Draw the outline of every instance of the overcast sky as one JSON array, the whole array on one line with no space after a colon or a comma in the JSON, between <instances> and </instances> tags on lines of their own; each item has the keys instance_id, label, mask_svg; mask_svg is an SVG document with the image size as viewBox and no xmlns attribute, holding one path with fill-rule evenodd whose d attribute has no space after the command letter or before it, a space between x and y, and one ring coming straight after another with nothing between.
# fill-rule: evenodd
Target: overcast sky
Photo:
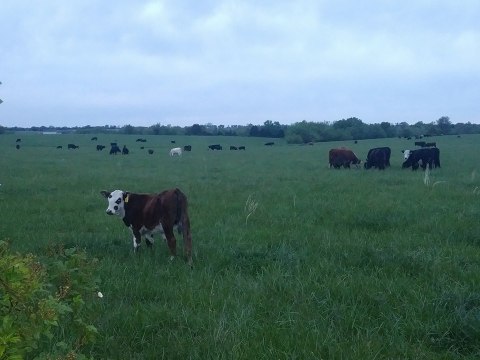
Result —
<instances>
[{"instance_id":1,"label":"overcast sky","mask_svg":"<svg viewBox=\"0 0 480 360\"><path fill-rule=\"evenodd\" d=\"M262 124L266 119L288 124L304 120L318 122L357 117L367 123L434 121L443 116L449 116L452 122L480 122L480 0L474 0L274 0L154 0L150 1L134 0L96 1L90 0L0 0L0 100L0 126L17 126L152 125L157 123L185 126L195 124Z\"/></svg>"}]
</instances>

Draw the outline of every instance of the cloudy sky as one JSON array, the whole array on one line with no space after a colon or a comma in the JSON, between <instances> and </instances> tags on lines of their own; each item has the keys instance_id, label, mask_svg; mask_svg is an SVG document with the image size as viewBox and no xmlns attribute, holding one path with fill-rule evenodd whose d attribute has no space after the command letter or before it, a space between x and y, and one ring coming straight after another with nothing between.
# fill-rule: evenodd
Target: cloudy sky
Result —
<instances>
[{"instance_id":1,"label":"cloudy sky","mask_svg":"<svg viewBox=\"0 0 480 360\"><path fill-rule=\"evenodd\" d=\"M266 119L288 124L304 120L317 122L332 121L355 116L367 123L435 121L442 116L449 116L452 122L480 122L480 1L476 0L261 0L153 0L149 1L135 0L96 1L92 0L0 0L0 100L0 126L17 126L152 125L157 123L185 126L195 124L262 124Z\"/></svg>"}]
</instances>

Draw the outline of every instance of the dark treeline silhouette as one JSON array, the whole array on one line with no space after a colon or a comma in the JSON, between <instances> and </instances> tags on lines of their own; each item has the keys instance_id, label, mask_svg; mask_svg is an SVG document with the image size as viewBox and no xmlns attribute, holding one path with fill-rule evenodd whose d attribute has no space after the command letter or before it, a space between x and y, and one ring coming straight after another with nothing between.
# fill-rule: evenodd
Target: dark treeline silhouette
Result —
<instances>
[{"instance_id":1,"label":"dark treeline silhouette","mask_svg":"<svg viewBox=\"0 0 480 360\"><path fill-rule=\"evenodd\" d=\"M355 117L331 122L313 122L303 121L288 125L283 125L276 121L268 120L262 125L214 125L210 123L204 125L196 124L184 127L177 126L156 124L148 127L140 127L129 125L120 127L108 125L102 126L64 127L41 126L28 128L14 127L9 128L0 126L0 134L4 133L24 131L74 133L82 134L113 133L111 132L136 135L189 135L212 136L241 136L275 138L284 138L289 144L299 144L315 142L346 140L355 140L398 137L415 138L426 136L473 134L480 133L480 124L464 123L453 124L446 115L434 122L426 123L420 121L414 124L403 122L394 124L387 122L368 124Z\"/></svg>"}]
</instances>

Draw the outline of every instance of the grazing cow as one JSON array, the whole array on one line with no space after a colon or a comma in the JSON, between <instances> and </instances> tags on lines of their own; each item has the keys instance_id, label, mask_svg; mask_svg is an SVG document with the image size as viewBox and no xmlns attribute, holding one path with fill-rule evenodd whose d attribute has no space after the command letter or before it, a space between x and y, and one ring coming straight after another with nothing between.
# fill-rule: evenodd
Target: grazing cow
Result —
<instances>
[{"instance_id":1,"label":"grazing cow","mask_svg":"<svg viewBox=\"0 0 480 360\"><path fill-rule=\"evenodd\" d=\"M99 139L97 137L93 137L92 136L91 141L96 141Z\"/></svg>"},{"instance_id":2,"label":"grazing cow","mask_svg":"<svg viewBox=\"0 0 480 360\"><path fill-rule=\"evenodd\" d=\"M17 142L21 142L21 138L17 138L16 141Z\"/></svg>"},{"instance_id":3,"label":"grazing cow","mask_svg":"<svg viewBox=\"0 0 480 360\"><path fill-rule=\"evenodd\" d=\"M184 151L191 151L192 148L191 145L185 145L183 148Z\"/></svg>"},{"instance_id":4,"label":"grazing cow","mask_svg":"<svg viewBox=\"0 0 480 360\"><path fill-rule=\"evenodd\" d=\"M404 163L402 164L402 168L412 167L412 170L417 170L419 166L419 162L421 162L422 169L425 170L428 164L429 169L431 169L434 167L440 167L439 149L435 147L430 148L425 148L414 150L401 150L404 154Z\"/></svg>"},{"instance_id":5,"label":"grazing cow","mask_svg":"<svg viewBox=\"0 0 480 360\"><path fill-rule=\"evenodd\" d=\"M124 155L128 155L129 153L129 151L127 147L126 146L125 144L122 149L122 154Z\"/></svg>"},{"instance_id":6,"label":"grazing cow","mask_svg":"<svg viewBox=\"0 0 480 360\"><path fill-rule=\"evenodd\" d=\"M110 145L113 146L118 146L117 143L118 142L111 142Z\"/></svg>"},{"instance_id":7,"label":"grazing cow","mask_svg":"<svg viewBox=\"0 0 480 360\"><path fill-rule=\"evenodd\" d=\"M15 146L17 150L20 149L20 145L19 144L15 144L17 145Z\"/></svg>"},{"instance_id":8,"label":"grazing cow","mask_svg":"<svg viewBox=\"0 0 480 360\"><path fill-rule=\"evenodd\" d=\"M431 142L429 143L425 143L424 147L436 147L436 142Z\"/></svg>"},{"instance_id":9,"label":"grazing cow","mask_svg":"<svg viewBox=\"0 0 480 360\"><path fill-rule=\"evenodd\" d=\"M263 145L267 146L273 146L274 144L274 142L268 142Z\"/></svg>"},{"instance_id":10,"label":"grazing cow","mask_svg":"<svg viewBox=\"0 0 480 360\"><path fill-rule=\"evenodd\" d=\"M388 147L380 147L376 148L370 149L367 155L367 159L364 164L364 169L369 169L375 167L382 170L390 166L390 161L391 149Z\"/></svg>"},{"instance_id":11,"label":"grazing cow","mask_svg":"<svg viewBox=\"0 0 480 360\"><path fill-rule=\"evenodd\" d=\"M239 145L238 150L246 150L245 146L240 146Z\"/></svg>"},{"instance_id":12,"label":"grazing cow","mask_svg":"<svg viewBox=\"0 0 480 360\"><path fill-rule=\"evenodd\" d=\"M103 145L97 145L96 148L97 151L101 151L106 147Z\"/></svg>"},{"instance_id":13,"label":"grazing cow","mask_svg":"<svg viewBox=\"0 0 480 360\"><path fill-rule=\"evenodd\" d=\"M174 144L177 142L175 140L171 140L171 143Z\"/></svg>"},{"instance_id":14,"label":"grazing cow","mask_svg":"<svg viewBox=\"0 0 480 360\"><path fill-rule=\"evenodd\" d=\"M230 150L237 150L239 149L235 146L230 146Z\"/></svg>"},{"instance_id":15,"label":"grazing cow","mask_svg":"<svg viewBox=\"0 0 480 360\"><path fill-rule=\"evenodd\" d=\"M150 149L148 150L148 154L150 154L150 155L154 153L154 150Z\"/></svg>"},{"instance_id":16,"label":"grazing cow","mask_svg":"<svg viewBox=\"0 0 480 360\"><path fill-rule=\"evenodd\" d=\"M211 144L213 145L209 145L208 148L212 150L223 150L222 146L218 144Z\"/></svg>"},{"instance_id":17,"label":"grazing cow","mask_svg":"<svg viewBox=\"0 0 480 360\"><path fill-rule=\"evenodd\" d=\"M331 149L329 152L329 163L330 169L332 166L337 169L343 166L345 168L350 168L351 163L358 166L362 161L355 155L353 151L345 148L340 148L338 149Z\"/></svg>"},{"instance_id":18,"label":"grazing cow","mask_svg":"<svg viewBox=\"0 0 480 360\"><path fill-rule=\"evenodd\" d=\"M189 265L192 266L192 242L190 230L190 222L188 214L188 206L187 197L177 188L164 191L158 194L141 194L128 192L120 190L116 190L112 192L106 191L101 191L101 193L108 201L108 206L105 212L109 215L117 215L121 217L125 225L132 231L133 237L133 246L136 251L141 243L141 236L145 237L147 246L152 246L154 241L153 234L160 233L167 243L170 251L171 261L176 255L176 239L174 233L174 226L179 233L183 233L184 251Z\"/></svg>"},{"instance_id":19,"label":"grazing cow","mask_svg":"<svg viewBox=\"0 0 480 360\"><path fill-rule=\"evenodd\" d=\"M147 140L142 138L138 138L137 140L136 138L136 142L146 142Z\"/></svg>"},{"instance_id":20,"label":"grazing cow","mask_svg":"<svg viewBox=\"0 0 480 360\"><path fill-rule=\"evenodd\" d=\"M413 144L416 146L424 147L426 143L424 142L426 141L417 141Z\"/></svg>"},{"instance_id":21,"label":"grazing cow","mask_svg":"<svg viewBox=\"0 0 480 360\"><path fill-rule=\"evenodd\" d=\"M63 146L60 145L60 146L55 147L58 149L63 149Z\"/></svg>"},{"instance_id":22,"label":"grazing cow","mask_svg":"<svg viewBox=\"0 0 480 360\"><path fill-rule=\"evenodd\" d=\"M115 145L111 145L111 148L109 154L112 155L112 154L115 155L118 153L121 153L121 150L116 143L111 143Z\"/></svg>"},{"instance_id":23,"label":"grazing cow","mask_svg":"<svg viewBox=\"0 0 480 360\"><path fill-rule=\"evenodd\" d=\"M80 147L74 144L68 144L67 147L69 149L77 149Z\"/></svg>"},{"instance_id":24,"label":"grazing cow","mask_svg":"<svg viewBox=\"0 0 480 360\"><path fill-rule=\"evenodd\" d=\"M182 149L178 147L176 148L172 148L170 151L170 156L181 156L182 154Z\"/></svg>"}]
</instances>

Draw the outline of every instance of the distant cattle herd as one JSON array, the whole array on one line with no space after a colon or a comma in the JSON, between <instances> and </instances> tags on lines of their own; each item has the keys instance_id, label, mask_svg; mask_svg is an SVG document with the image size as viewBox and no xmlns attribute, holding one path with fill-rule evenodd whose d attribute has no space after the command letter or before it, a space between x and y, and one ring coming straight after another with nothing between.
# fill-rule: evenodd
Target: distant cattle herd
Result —
<instances>
[{"instance_id":1,"label":"distant cattle herd","mask_svg":"<svg viewBox=\"0 0 480 360\"><path fill-rule=\"evenodd\" d=\"M421 167L424 171L427 167L431 169L440 167L440 151L437 147L437 142L415 141L414 146L421 147L416 149L408 149L402 150L403 156L402 168L409 168L416 170ZM328 155L329 167L334 169L347 168L351 168L352 165L358 168L362 161L352 150L345 147L336 148L330 149ZM377 147L369 150L363 165L366 170L373 168L383 170L390 167L391 148L387 147ZM109 154L114 155L118 154L127 155L131 152L125 144L121 149L116 142L111 142ZM169 156L182 156L182 152L192 152L192 145L185 145L182 147L174 147L169 150ZM224 150L222 144L211 144L207 146L207 150L218 151ZM245 145L230 145L228 148L233 151L240 150L246 150ZM67 149L74 150L81 148L73 143L67 143ZM99 144L95 146L97 151L103 151L107 146ZM20 149L21 138L17 138L15 144L16 150ZM148 139L142 138L137 138L136 142L146 143ZM269 148L274 145L274 142L267 142L263 144ZM149 155L154 154L154 150L150 148L146 150ZM98 137L92 137L90 141L98 141ZM63 149L63 145L57 145L56 149ZM171 140L170 143L175 144L176 140ZM145 149L145 146L141 146L140 149ZM313 145L313 143L308 143L308 145ZM357 144L358 140L353 143Z\"/></svg>"}]
</instances>

